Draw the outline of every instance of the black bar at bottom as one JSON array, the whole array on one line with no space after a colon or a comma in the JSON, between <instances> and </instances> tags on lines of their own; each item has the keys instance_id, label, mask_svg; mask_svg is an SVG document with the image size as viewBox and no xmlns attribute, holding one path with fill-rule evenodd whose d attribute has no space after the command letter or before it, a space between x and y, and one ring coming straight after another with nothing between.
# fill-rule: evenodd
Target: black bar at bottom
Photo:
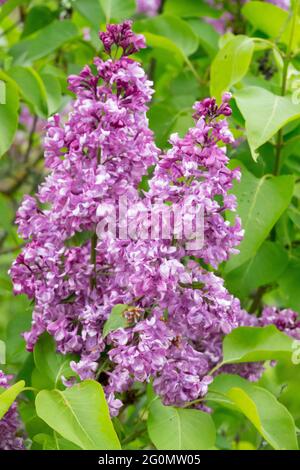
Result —
<instances>
[{"instance_id":1,"label":"black bar at bottom","mask_svg":"<svg viewBox=\"0 0 300 470\"><path fill-rule=\"evenodd\" d=\"M0 452L0 464L14 464L23 465L27 463L33 465L36 463L40 466L44 461L49 466L63 463L69 465L69 464L84 465L84 470L91 468L112 466L131 469L137 468L143 465L147 467L162 465L174 466L181 465L201 467L205 469L213 465L229 465L234 468L239 467L245 462L250 465L253 464L269 465L274 461L278 465L299 464L299 453L296 451L158 451L154 450L136 451L127 451L4 451Z\"/></svg>"}]
</instances>

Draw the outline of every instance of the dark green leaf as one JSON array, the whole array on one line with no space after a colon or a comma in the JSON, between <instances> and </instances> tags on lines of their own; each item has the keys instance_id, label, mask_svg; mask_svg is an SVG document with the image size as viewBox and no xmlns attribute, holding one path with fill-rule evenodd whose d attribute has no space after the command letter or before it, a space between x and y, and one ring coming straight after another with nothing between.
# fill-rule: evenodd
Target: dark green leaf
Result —
<instances>
[{"instance_id":1,"label":"dark green leaf","mask_svg":"<svg viewBox=\"0 0 300 470\"><path fill-rule=\"evenodd\" d=\"M0 131L1 135L0 144L0 157L8 150L12 143L16 130L17 130L18 120L19 97L17 87L12 83L14 82L6 83L6 104L0 104Z\"/></svg>"},{"instance_id":2,"label":"dark green leaf","mask_svg":"<svg viewBox=\"0 0 300 470\"><path fill-rule=\"evenodd\" d=\"M259 179L254 176L244 167L236 161L232 161L232 166L242 166L242 176L240 184L235 182L233 192L237 197L238 207L237 211L242 220L242 225L245 232L244 238L239 246L240 253L231 257L226 266L227 273L241 265L254 256L262 244L269 234L272 228L289 204L293 193L294 181L294 177L289 175L277 176L265 175Z\"/></svg>"}]
</instances>

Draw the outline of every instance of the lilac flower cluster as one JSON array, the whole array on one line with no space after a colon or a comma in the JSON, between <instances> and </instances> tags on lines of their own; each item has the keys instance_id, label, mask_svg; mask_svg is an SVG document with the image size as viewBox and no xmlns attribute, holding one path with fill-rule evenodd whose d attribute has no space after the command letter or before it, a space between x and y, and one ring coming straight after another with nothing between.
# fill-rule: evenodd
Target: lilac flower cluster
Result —
<instances>
[{"instance_id":1,"label":"lilac flower cluster","mask_svg":"<svg viewBox=\"0 0 300 470\"><path fill-rule=\"evenodd\" d=\"M80 359L71 363L73 370L83 379L97 375L104 382L111 413L115 416L122 405L120 398L136 381L147 382L153 378L154 387L165 403L179 405L204 396L213 377L208 373L221 359L222 338L237 326L275 323L283 330L293 334L298 332L294 315L290 312L285 322L285 314L267 310L260 321L241 309L240 302L227 291L222 280L211 271L235 252L243 234L238 217L232 225L226 220L225 212L236 210L236 199L229 193L234 179L241 177L239 171L229 169L226 145L234 142L225 118L230 115L230 94L225 94L219 107L213 98L198 102L194 106L195 125L182 139L175 133L170 138L170 149L161 156L149 127L146 112L153 90L141 66L127 55L144 46L143 37L133 34L129 21L120 25L108 25L106 33L100 33L106 53L113 56L106 61L96 57L93 69L86 66L79 75L69 77L70 88L76 95L73 110L64 126L58 115L49 121L45 143L45 161L51 172L34 197L25 197L17 215L20 235L29 241L11 268L15 294L24 293L35 301L31 332L24 333L28 349L32 350L40 335L45 331L54 337L59 353L76 353ZM178 239L166 239L159 236L153 239L116 237L110 230L95 233L97 225L111 216L112 208L117 207L120 196L125 196L131 204L127 211L127 220L143 228L136 207L143 206L202 206L204 213L204 245L194 250L188 247L189 233ZM115 304L127 305L123 314L128 326L103 335L103 326ZM238 366L238 372L252 379L257 378L262 370L261 365ZM154 168L147 192L139 191L139 183L150 165Z\"/></svg>"},{"instance_id":2,"label":"lilac flower cluster","mask_svg":"<svg viewBox=\"0 0 300 470\"><path fill-rule=\"evenodd\" d=\"M18 415L16 402L12 405L4 416L0 421L0 450L25 450L24 442L24 438L20 434L21 423ZM3 371L0 370L0 388L5 389L9 388L9 383L13 377L11 376L5 375Z\"/></svg>"}]
</instances>

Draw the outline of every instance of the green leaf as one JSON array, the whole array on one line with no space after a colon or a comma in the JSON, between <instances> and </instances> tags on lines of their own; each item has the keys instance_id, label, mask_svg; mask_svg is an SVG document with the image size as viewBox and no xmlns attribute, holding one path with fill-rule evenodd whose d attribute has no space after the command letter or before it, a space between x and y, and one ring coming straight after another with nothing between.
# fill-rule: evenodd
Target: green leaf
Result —
<instances>
[{"instance_id":1,"label":"green leaf","mask_svg":"<svg viewBox=\"0 0 300 470\"><path fill-rule=\"evenodd\" d=\"M129 306L125 304L118 304L113 307L113 308L108 318L104 324L103 331L103 338L105 338L110 332L118 329L119 328L125 328L127 325L127 320L124 318L123 313L127 310Z\"/></svg>"},{"instance_id":2,"label":"green leaf","mask_svg":"<svg viewBox=\"0 0 300 470\"><path fill-rule=\"evenodd\" d=\"M4 341L0 340L0 364L5 364L6 354L6 346Z\"/></svg>"},{"instance_id":3,"label":"green leaf","mask_svg":"<svg viewBox=\"0 0 300 470\"><path fill-rule=\"evenodd\" d=\"M17 130L18 120L19 96L17 88L12 82L6 82L6 104L0 104L0 132L1 136L0 143L0 157L8 150L12 143L16 130Z\"/></svg>"},{"instance_id":4,"label":"green leaf","mask_svg":"<svg viewBox=\"0 0 300 470\"><path fill-rule=\"evenodd\" d=\"M64 355L57 353L55 343L52 337L45 332L39 339L35 346L33 354L36 367L40 374L36 379L43 378L43 383L45 388L52 388L57 387L62 375L68 378L76 374L70 369L70 361L76 357L69 355Z\"/></svg>"},{"instance_id":5,"label":"green leaf","mask_svg":"<svg viewBox=\"0 0 300 470\"><path fill-rule=\"evenodd\" d=\"M22 38L30 35L49 24L53 21L55 17L55 13L46 6L42 5L36 5L30 9L26 15L24 27L21 37Z\"/></svg>"},{"instance_id":6,"label":"green leaf","mask_svg":"<svg viewBox=\"0 0 300 470\"><path fill-rule=\"evenodd\" d=\"M42 80L37 72L33 68L29 67L16 66L11 68L8 73L10 77L14 79L17 84L20 91L26 101L33 105L35 112L41 117L45 117L48 115L46 90Z\"/></svg>"},{"instance_id":7,"label":"green leaf","mask_svg":"<svg viewBox=\"0 0 300 470\"><path fill-rule=\"evenodd\" d=\"M300 228L300 212L298 209L291 205L288 209L287 213L289 217L292 221L297 227L298 228Z\"/></svg>"},{"instance_id":8,"label":"green leaf","mask_svg":"<svg viewBox=\"0 0 300 470\"><path fill-rule=\"evenodd\" d=\"M29 2L29 0L9 0L11 1L7 1L1 6L0 13L0 21L1 21L7 17L15 8L21 5L26 6Z\"/></svg>"},{"instance_id":9,"label":"green leaf","mask_svg":"<svg viewBox=\"0 0 300 470\"><path fill-rule=\"evenodd\" d=\"M41 78L43 82L46 92L46 96L48 111L48 115L52 115L53 113L57 112L62 102L62 92L60 83L58 79L52 75L44 73L41 73Z\"/></svg>"},{"instance_id":10,"label":"green leaf","mask_svg":"<svg viewBox=\"0 0 300 470\"><path fill-rule=\"evenodd\" d=\"M155 446L159 450L199 450L208 449L214 446L216 435L215 427L212 419L210 415L202 411L164 406L158 398L152 402L147 423L148 431L150 437Z\"/></svg>"},{"instance_id":11,"label":"green leaf","mask_svg":"<svg viewBox=\"0 0 300 470\"><path fill-rule=\"evenodd\" d=\"M187 59L182 52L180 48L179 48L169 39L163 36L145 31L140 32L145 36L147 46L152 47L156 52L161 49L163 51L170 54L177 65L181 66L186 59Z\"/></svg>"},{"instance_id":12,"label":"green leaf","mask_svg":"<svg viewBox=\"0 0 300 470\"><path fill-rule=\"evenodd\" d=\"M250 65L254 49L254 43L252 39L246 36L238 35L226 42L223 48L219 51L211 65L211 72L210 91L212 96L214 96L219 102L223 92L228 91L231 87L242 79L246 74Z\"/></svg>"},{"instance_id":13,"label":"green leaf","mask_svg":"<svg viewBox=\"0 0 300 470\"><path fill-rule=\"evenodd\" d=\"M288 410L280 403L277 400L273 394L266 390L253 384L238 376L227 374L221 374L215 378L213 383L209 387L213 397L215 393L227 396L234 406L249 419L263 437L274 449L281 450L298 450L295 424L293 419ZM220 401L220 404L227 406L225 403Z\"/></svg>"},{"instance_id":14,"label":"green leaf","mask_svg":"<svg viewBox=\"0 0 300 470\"><path fill-rule=\"evenodd\" d=\"M14 303L14 312L11 317L6 329L6 337L7 359L7 363L11 365L14 364L21 364L25 361L29 354L26 350L26 346L24 338L22 337L22 333L30 329L32 318L32 314L31 309L28 308L28 301L24 298L18 298L18 302ZM10 291L11 289L11 281L10 283Z\"/></svg>"},{"instance_id":15,"label":"green leaf","mask_svg":"<svg viewBox=\"0 0 300 470\"><path fill-rule=\"evenodd\" d=\"M75 10L76 10L90 22L94 28L98 31L100 28L100 24L105 22L105 15L103 10L100 4L100 0L76 0L73 4Z\"/></svg>"},{"instance_id":16,"label":"green leaf","mask_svg":"<svg viewBox=\"0 0 300 470\"><path fill-rule=\"evenodd\" d=\"M298 448L295 425L292 417L284 406L278 402L272 394L263 388L257 387L253 387L250 396L243 390L239 388L234 388L229 391L228 395L237 406L253 424L269 444L276 450L297 450Z\"/></svg>"},{"instance_id":17,"label":"green leaf","mask_svg":"<svg viewBox=\"0 0 300 470\"><path fill-rule=\"evenodd\" d=\"M203 20L196 18L198 19L191 19L187 21L189 25L198 38L199 42L202 47L207 53L209 56L213 57L217 54L218 50L219 35L214 28L214 27Z\"/></svg>"},{"instance_id":18,"label":"green leaf","mask_svg":"<svg viewBox=\"0 0 300 470\"><path fill-rule=\"evenodd\" d=\"M236 182L234 184L233 193L237 196L238 207L237 211L242 220L242 225L245 232L244 238L239 246L240 254L232 256L226 265L225 272L227 273L241 265L254 256L268 235L275 224L289 204L292 197L294 184L294 177L289 175L277 176L265 175L259 179L252 175L243 165L236 161L232 160L232 166L240 166L242 169L242 178L240 183ZM229 213L229 218L233 217Z\"/></svg>"},{"instance_id":19,"label":"green leaf","mask_svg":"<svg viewBox=\"0 0 300 470\"><path fill-rule=\"evenodd\" d=\"M257 155L257 149L266 142L270 140L280 129L290 122L300 117L300 104L294 104L291 96L279 96L261 87L247 87L235 92L234 96L238 106L245 120L247 137L251 150L252 156L256 161Z\"/></svg>"},{"instance_id":20,"label":"green leaf","mask_svg":"<svg viewBox=\"0 0 300 470\"><path fill-rule=\"evenodd\" d=\"M73 40L79 35L76 26L69 20L55 20L47 26L39 30L34 34L20 41L10 49L10 54L13 56L15 64L29 64L53 52L67 42Z\"/></svg>"},{"instance_id":21,"label":"green leaf","mask_svg":"<svg viewBox=\"0 0 300 470\"><path fill-rule=\"evenodd\" d=\"M34 436L33 440L38 443L42 445L43 450L82 450L77 446L71 442L67 440L62 438L54 433L54 437L48 434L41 433Z\"/></svg>"},{"instance_id":22,"label":"green leaf","mask_svg":"<svg viewBox=\"0 0 300 470\"><path fill-rule=\"evenodd\" d=\"M244 298L260 286L264 286L272 283L278 280L278 279L286 269L288 262L288 253L281 244L266 240L261 246L255 255L239 267L230 271L226 278L226 284L230 292L239 297L240 298Z\"/></svg>"},{"instance_id":23,"label":"green leaf","mask_svg":"<svg viewBox=\"0 0 300 470\"><path fill-rule=\"evenodd\" d=\"M270 325L265 327L240 327L235 329L229 334L224 337L223 344L223 359L222 364L226 364L248 362L254 362L270 360L291 359L293 339L281 332L273 325Z\"/></svg>"},{"instance_id":24,"label":"green leaf","mask_svg":"<svg viewBox=\"0 0 300 470\"><path fill-rule=\"evenodd\" d=\"M284 301L284 305L293 309L300 312L300 295L299 290L300 268L300 260L296 259L292 259L289 263L286 269L280 277L279 276L278 282L280 289L280 291L283 295Z\"/></svg>"},{"instance_id":25,"label":"green leaf","mask_svg":"<svg viewBox=\"0 0 300 470\"><path fill-rule=\"evenodd\" d=\"M288 45L291 32L291 16L288 11L282 9L272 4L266 2L252 1L245 4L242 10L243 16L257 29L261 31L271 38L276 39L276 42L282 42ZM297 23L293 37L292 49L294 49L300 38L300 21L298 17Z\"/></svg>"},{"instance_id":26,"label":"green leaf","mask_svg":"<svg viewBox=\"0 0 300 470\"><path fill-rule=\"evenodd\" d=\"M38 393L36 400L36 408L38 416L42 419L52 428L64 438L85 450L107 450L120 449L120 444L112 424L109 413L103 390L100 384L92 380L87 380L64 391L55 390L51 391L44 390Z\"/></svg>"},{"instance_id":27,"label":"green leaf","mask_svg":"<svg viewBox=\"0 0 300 470\"><path fill-rule=\"evenodd\" d=\"M21 393L25 386L25 382L21 379L20 381L10 387L1 393L0 394L0 419L4 416L11 406L15 400L17 396Z\"/></svg>"},{"instance_id":28,"label":"green leaf","mask_svg":"<svg viewBox=\"0 0 300 470\"><path fill-rule=\"evenodd\" d=\"M105 20L108 24L112 19L117 21L121 21L130 18L135 12L136 8L136 4L134 0L100 0L100 4L102 8L105 15Z\"/></svg>"},{"instance_id":29,"label":"green leaf","mask_svg":"<svg viewBox=\"0 0 300 470\"><path fill-rule=\"evenodd\" d=\"M142 32L146 32L158 36L166 38L180 51L182 57L187 57L195 52L198 47L199 41L196 35L188 24L188 23L174 16L164 14L145 20L139 22L138 27L141 32L140 28L144 28ZM148 36L146 36L147 42L148 44ZM159 43L154 45L159 47ZM160 46L164 48L164 45Z\"/></svg>"},{"instance_id":30,"label":"green leaf","mask_svg":"<svg viewBox=\"0 0 300 470\"><path fill-rule=\"evenodd\" d=\"M6 85L4 81L2 80L0 80L0 104L5 104L6 102Z\"/></svg>"},{"instance_id":31,"label":"green leaf","mask_svg":"<svg viewBox=\"0 0 300 470\"><path fill-rule=\"evenodd\" d=\"M166 0L163 11L165 13L183 17L191 17L195 16L196 17L207 16L211 18L217 18L221 16L221 11L208 5L205 1L201 0L184 0L184 2L181 0Z\"/></svg>"}]
</instances>

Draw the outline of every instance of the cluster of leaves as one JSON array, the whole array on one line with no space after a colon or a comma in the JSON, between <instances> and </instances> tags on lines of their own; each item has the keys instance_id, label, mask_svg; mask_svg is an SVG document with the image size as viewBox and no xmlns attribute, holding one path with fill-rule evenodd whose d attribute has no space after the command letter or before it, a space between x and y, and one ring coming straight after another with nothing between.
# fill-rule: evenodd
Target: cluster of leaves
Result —
<instances>
[{"instance_id":1,"label":"cluster of leaves","mask_svg":"<svg viewBox=\"0 0 300 470\"><path fill-rule=\"evenodd\" d=\"M192 125L191 106L195 100L211 95L219 99L224 91L231 90L234 98L231 126L239 144L231 152L231 165L242 169L242 180L233 187L245 233L239 253L222 266L219 273L232 293L239 297L244 307L259 316L263 304L300 311L298 281L300 277L300 145L300 107L299 90L300 67L299 0L292 1L288 12L266 2L248 1L238 13L236 30L220 36L206 18L216 19L224 13L199 0L165 0L157 16L146 17L136 14L135 0L113 0L33 1L7 0L0 12L0 102L0 152L3 157L0 163L0 207L2 216L0 226L0 337L6 344L6 364L1 368L16 375L16 384L0 394L0 419L19 394L20 412L31 449L138 449L154 446L158 449L258 449L262 448L298 449L297 429L300 425L300 384L299 345L273 327L237 329L224 339L222 365L246 362L266 361L266 371L258 384L253 384L235 375L221 374L213 381L203 403L213 409L211 414L192 408L164 407L151 388L136 385L118 419L110 419L101 385L96 381L85 381L65 389L61 376L68 378L70 357L58 355L50 337L45 335L39 340L33 355L26 352L21 332L29 328L32 308L24 297L13 298L7 270L21 243L12 224L16 208L23 193L34 191L43 174L41 136L38 130L38 122L63 109L72 98L66 87L66 76L78 71L96 55L101 54L97 33L107 22L133 18L135 31L145 34L148 48L137 54L154 83L156 92L148 116L159 147L168 148L167 136L176 131L181 135ZM119 326L121 306L117 306L106 325L106 332ZM32 124L27 130L19 117L25 104L32 115ZM268 361L278 360L277 367L269 367ZM19 134L23 140L17 144Z\"/></svg>"}]
</instances>

